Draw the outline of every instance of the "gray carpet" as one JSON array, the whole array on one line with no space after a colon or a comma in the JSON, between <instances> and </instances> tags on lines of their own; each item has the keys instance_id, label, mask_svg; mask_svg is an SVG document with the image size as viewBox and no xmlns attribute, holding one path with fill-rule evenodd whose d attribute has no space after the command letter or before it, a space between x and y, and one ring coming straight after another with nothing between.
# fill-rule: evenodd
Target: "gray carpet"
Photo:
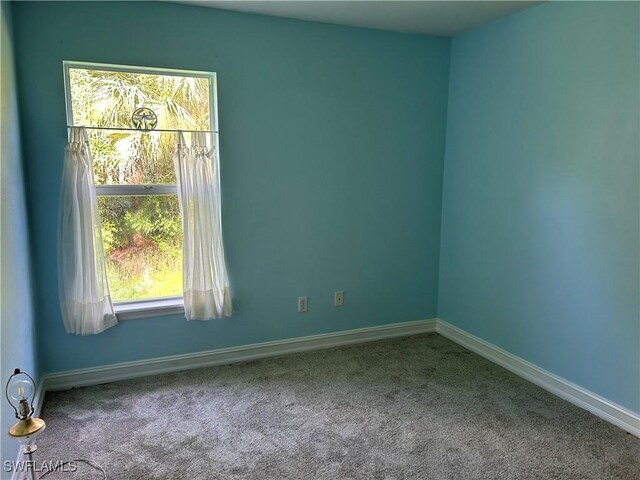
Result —
<instances>
[{"instance_id":1,"label":"gray carpet","mask_svg":"<svg viewBox=\"0 0 640 480\"><path fill-rule=\"evenodd\" d=\"M210 368L48 394L42 415L48 423L39 445L38 460L62 460L84 457L103 465L110 479L489 479L640 479L640 440L533 385L434 333L289 356L230 366ZM50 473L45 479L99 479L101 474L82 464L75 474Z\"/></svg>"}]
</instances>

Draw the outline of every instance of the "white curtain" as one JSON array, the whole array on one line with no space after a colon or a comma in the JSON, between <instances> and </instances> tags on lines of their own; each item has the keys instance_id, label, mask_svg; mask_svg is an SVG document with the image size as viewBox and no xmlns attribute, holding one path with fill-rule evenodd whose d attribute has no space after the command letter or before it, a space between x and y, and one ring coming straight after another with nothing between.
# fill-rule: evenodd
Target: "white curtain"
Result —
<instances>
[{"instance_id":1,"label":"white curtain","mask_svg":"<svg viewBox=\"0 0 640 480\"><path fill-rule=\"evenodd\" d=\"M86 129L73 127L69 131L69 142L65 152L59 221L58 244L59 294L64 325L68 333L86 335L99 333L117 323L107 282L101 227L87 134Z\"/></svg>"},{"instance_id":2,"label":"white curtain","mask_svg":"<svg viewBox=\"0 0 640 480\"><path fill-rule=\"evenodd\" d=\"M174 157L178 194L183 230L183 282L185 317L189 320L208 320L232 315L232 308L223 248L221 223L219 166L215 152L215 145L207 146L207 134L203 132L193 132L191 136L191 149L187 146L183 132L178 132L177 148Z\"/></svg>"}]
</instances>

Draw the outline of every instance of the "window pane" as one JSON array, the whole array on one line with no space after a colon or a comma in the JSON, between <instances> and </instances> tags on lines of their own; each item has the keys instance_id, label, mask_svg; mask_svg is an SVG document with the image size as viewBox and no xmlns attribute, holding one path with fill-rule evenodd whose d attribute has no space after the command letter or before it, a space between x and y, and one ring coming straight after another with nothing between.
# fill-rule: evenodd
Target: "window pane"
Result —
<instances>
[{"instance_id":1,"label":"window pane","mask_svg":"<svg viewBox=\"0 0 640 480\"><path fill-rule=\"evenodd\" d=\"M108 280L113 301L139 300L172 296L182 296L182 235L177 195L150 195L148 196L99 196L98 202L102 225Z\"/></svg>"},{"instance_id":2,"label":"window pane","mask_svg":"<svg viewBox=\"0 0 640 480\"><path fill-rule=\"evenodd\" d=\"M157 128L165 129L210 130L209 99L210 78L117 71L108 71L96 69L69 68L69 77L74 125L133 128L132 115L137 108L146 107L154 111L158 120Z\"/></svg>"},{"instance_id":3,"label":"window pane","mask_svg":"<svg viewBox=\"0 0 640 480\"><path fill-rule=\"evenodd\" d=\"M147 184L176 184L173 162L176 140L176 134L157 132L148 133L89 130L89 137L90 149L92 156L95 181L96 185Z\"/></svg>"},{"instance_id":4,"label":"window pane","mask_svg":"<svg viewBox=\"0 0 640 480\"><path fill-rule=\"evenodd\" d=\"M144 107L153 110L157 118L156 129L211 130L210 107L210 78L103 70L76 67L69 70L70 99L74 124L91 127L134 128L132 117L136 109ZM133 132L125 130L96 130L88 129L96 184L100 185L119 184L176 184L172 160L176 139L176 132Z\"/></svg>"}]
</instances>

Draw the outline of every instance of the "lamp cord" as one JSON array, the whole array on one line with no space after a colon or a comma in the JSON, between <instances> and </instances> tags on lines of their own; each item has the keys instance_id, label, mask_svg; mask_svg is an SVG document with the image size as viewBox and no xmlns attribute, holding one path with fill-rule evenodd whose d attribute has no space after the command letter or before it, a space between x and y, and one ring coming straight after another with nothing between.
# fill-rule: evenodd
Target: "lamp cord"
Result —
<instances>
[{"instance_id":1,"label":"lamp cord","mask_svg":"<svg viewBox=\"0 0 640 480\"><path fill-rule=\"evenodd\" d=\"M76 462L85 463L99 471L103 473L103 480L107 480L107 476L106 472L103 467L96 463L86 459L74 459L72 460L63 462L63 463L56 465L53 469L46 472L41 475L38 479L41 479L53 472L60 470L63 466L71 464L72 462Z\"/></svg>"}]
</instances>

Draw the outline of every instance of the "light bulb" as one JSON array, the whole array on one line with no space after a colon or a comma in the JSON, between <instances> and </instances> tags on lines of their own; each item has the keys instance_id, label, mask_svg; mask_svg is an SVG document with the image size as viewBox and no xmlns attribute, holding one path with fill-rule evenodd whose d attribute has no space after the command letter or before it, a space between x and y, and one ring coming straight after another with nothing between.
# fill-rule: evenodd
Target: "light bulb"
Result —
<instances>
[{"instance_id":1,"label":"light bulb","mask_svg":"<svg viewBox=\"0 0 640 480\"><path fill-rule=\"evenodd\" d=\"M34 388L32 383L27 379L17 379L11 382L9 386L9 395L14 401L19 402L22 400L27 400L32 397Z\"/></svg>"},{"instance_id":2,"label":"light bulb","mask_svg":"<svg viewBox=\"0 0 640 480\"><path fill-rule=\"evenodd\" d=\"M33 411L31 404L35 390L33 380L26 372L22 372L18 369L15 369L14 374L10 377L6 387L6 391L8 399L15 411L16 416L20 419L27 419L32 415Z\"/></svg>"}]
</instances>

